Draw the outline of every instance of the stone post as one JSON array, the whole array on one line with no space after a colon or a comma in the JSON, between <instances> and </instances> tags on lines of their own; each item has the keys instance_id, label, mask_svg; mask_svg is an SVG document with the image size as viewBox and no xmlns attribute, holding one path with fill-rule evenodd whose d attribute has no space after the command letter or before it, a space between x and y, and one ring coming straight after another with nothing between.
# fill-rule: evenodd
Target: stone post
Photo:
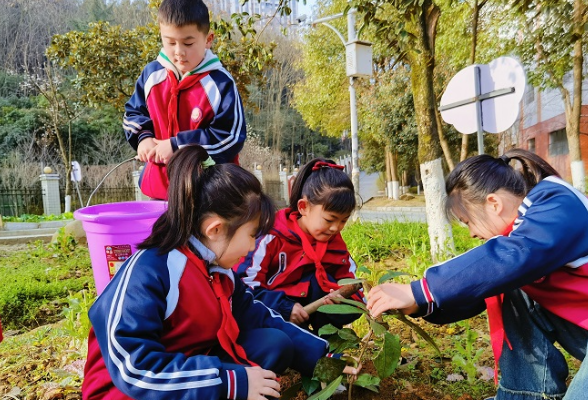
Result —
<instances>
[{"instance_id":1,"label":"stone post","mask_svg":"<svg viewBox=\"0 0 588 400\"><path fill-rule=\"evenodd\" d=\"M42 188L42 193L44 213L46 215L61 215L61 207L59 187L59 174L45 173L40 175L40 179Z\"/></svg>"},{"instance_id":2,"label":"stone post","mask_svg":"<svg viewBox=\"0 0 588 400\"><path fill-rule=\"evenodd\" d=\"M282 196L284 200L288 203L289 199L289 189L287 173L287 168L285 168L279 172L279 176L280 182L282 186Z\"/></svg>"},{"instance_id":3,"label":"stone post","mask_svg":"<svg viewBox=\"0 0 588 400\"><path fill-rule=\"evenodd\" d=\"M258 164L255 168L253 172L253 173L258 179L263 186L263 177L262 168L261 164Z\"/></svg>"},{"instance_id":4,"label":"stone post","mask_svg":"<svg viewBox=\"0 0 588 400\"><path fill-rule=\"evenodd\" d=\"M150 200L150 198L142 193L142 192L139 186L139 180L141 172L142 171L132 171L132 175L134 184L135 194L135 200L138 201L143 201Z\"/></svg>"}]
</instances>

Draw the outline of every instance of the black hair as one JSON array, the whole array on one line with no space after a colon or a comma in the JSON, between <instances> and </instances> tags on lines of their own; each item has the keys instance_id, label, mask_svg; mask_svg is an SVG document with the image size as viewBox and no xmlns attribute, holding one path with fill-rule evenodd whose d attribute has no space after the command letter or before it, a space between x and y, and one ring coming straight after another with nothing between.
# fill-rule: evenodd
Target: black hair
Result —
<instances>
[{"instance_id":1,"label":"black hair","mask_svg":"<svg viewBox=\"0 0 588 400\"><path fill-rule=\"evenodd\" d=\"M292 186L289 202L289 206L293 211L298 209L297 202L305 196L312 205L321 205L325 211L343 214L350 214L355 209L356 203L354 188L353 184L347 174L341 169L325 166L324 165L314 169L316 163L327 163L333 165L337 165L331 160L320 158L315 158L303 166L296 177Z\"/></svg>"},{"instance_id":2,"label":"black hair","mask_svg":"<svg viewBox=\"0 0 588 400\"><path fill-rule=\"evenodd\" d=\"M231 163L214 165L207 167L201 166L210 156L200 145L190 145L177 150L170 159L166 169L169 177L168 200L168 209L155 223L151 235L137 247L142 248L159 248L160 255L187 244L191 235L198 239L202 238L201 226L204 219L212 215L217 215L228 222L228 239L232 237L237 229L244 224L259 217L258 236L267 233L273 227L275 210L271 199L262 191L260 182L254 175L237 165Z\"/></svg>"},{"instance_id":3,"label":"black hair","mask_svg":"<svg viewBox=\"0 0 588 400\"><path fill-rule=\"evenodd\" d=\"M533 153L523 149L513 149L508 151L502 156L496 158L486 154L478 155L467 159L457 164L446 180L446 187L447 197L445 203L445 211L447 216L452 219L470 215L468 211L473 207L482 205L486 200L487 195L502 189L521 199L525 197L529 191L543 179L549 176L559 176L556 170L548 163L540 157ZM510 165L511 160L517 160L521 166L520 170Z\"/></svg>"},{"instance_id":4,"label":"black hair","mask_svg":"<svg viewBox=\"0 0 588 400\"><path fill-rule=\"evenodd\" d=\"M158 11L158 24L171 25L181 27L188 25L196 25L197 29L204 33L208 33L210 28L210 17L208 8L202 0L163 0Z\"/></svg>"}]
</instances>

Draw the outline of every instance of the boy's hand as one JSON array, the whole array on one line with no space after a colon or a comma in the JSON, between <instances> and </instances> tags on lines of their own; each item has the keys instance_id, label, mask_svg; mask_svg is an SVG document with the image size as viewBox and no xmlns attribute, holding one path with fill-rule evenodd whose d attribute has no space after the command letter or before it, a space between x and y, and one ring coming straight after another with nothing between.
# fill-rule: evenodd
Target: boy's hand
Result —
<instances>
[{"instance_id":1,"label":"boy's hand","mask_svg":"<svg viewBox=\"0 0 588 400\"><path fill-rule=\"evenodd\" d=\"M404 314L410 314L418 311L418 304L417 306L410 284L384 283L373 288L369 293L367 307L371 312L371 317L376 318L387 310L399 310Z\"/></svg>"},{"instance_id":2,"label":"boy's hand","mask_svg":"<svg viewBox=\"0 0 588 400\"><path fill-rule=\"evenodd\" d=\"M152 148L148 155L149 160L155 163L162 164L167 164L169 160L173 154L173 150L171 145L171 141L169 139L163 140L153 139L156 146Z\"/></svg>"},{"instance_id":3,"label":"boy's hand","mask_svg":"<svg viewBox=\"0 0 588 400\"><path fill-rule=\"evenodd\" d=\"M309 314L304 310L303 306L299 303L295 303L292 309L290 319L289 321L298 325L300 325L309 319Z\"/></svg>"},{"instance_id":4,"label":"boy's hand","mask_svg":"<svg viewBox=\"0 0 588 400\"><path fill-rule=\"evenodd\" d=\"M278 383L276 374L272 371L263 369L260 367L247 367L246 370L248 378L248 393L247 400L266 400L266 396L278 398L280 397L279 389L280 391L280 384Z\"/></svg>"},{"instance_id":5,"label":"boy's hand","mask_svg":"<svg viewBox=\"0 0 588 400\"><path fill-rule=\"evenodd\" d=\"M138 145L137 153L140 161L145 162L149 161L149 157L148 156L151 150L156 146L155 139L153 138L144 138Z\"/></svg>"}]
</instances>

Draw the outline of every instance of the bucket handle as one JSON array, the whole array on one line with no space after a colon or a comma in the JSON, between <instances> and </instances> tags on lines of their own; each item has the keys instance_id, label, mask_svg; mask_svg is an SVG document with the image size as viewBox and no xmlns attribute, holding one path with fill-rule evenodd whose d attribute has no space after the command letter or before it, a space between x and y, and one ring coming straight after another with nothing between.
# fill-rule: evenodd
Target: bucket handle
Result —
<instances>
[{"instance_id":1,"label":"bucket handle","mask_svg":"<svg viewBox=\"0 0 588 400\"><path fill-rule=\"evenodd\" d=\"M108 176L118 168L124 164L129 163L127 162L133 161L138 159L138 156L135 156L121 162L111 169L102 179L90 195L86 204L86 207L88 207L93 196L104 182Z\"/></svg>"}]
</instances>

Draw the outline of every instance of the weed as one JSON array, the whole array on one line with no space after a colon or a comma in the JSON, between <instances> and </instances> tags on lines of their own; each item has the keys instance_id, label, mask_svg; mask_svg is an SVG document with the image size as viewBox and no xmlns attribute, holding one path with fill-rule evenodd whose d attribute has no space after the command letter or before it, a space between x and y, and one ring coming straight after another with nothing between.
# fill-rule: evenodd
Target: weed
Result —
<instances>
[{"instance_id":1,"label":"weed","mask_svg":"<svg viewBox=\"0 0 588 400\"><path fill-rule=\"evenodd\" d=\"M461 341L454 341L456 353L452 358L452 361L455 366L464 372L469 383L474 383L477 375L477 363L484 350L483 348L475 349L479 336L480 336L477 331L471 328L469 320L465 320L455 323L465 329Z\"/></svg>"},{"instance_id":2,"label":"weed","mask_svg":"<svg viewBox=\"0 0 588 400\"><path fill-rule=\"evenodd\" d=\"M54 241L50 245L53 250L63 255L67 255L72 253L76 249L77 243L75 239L72 235L66 234L64 226L57 230L57 234Z\"/></svg>"},{"instance_id":3,"label":"weed","mask_svg":"<svg viewBox=\"0 0 588 400\"><path fill-rule=\"evenodd\" d=\"M86 290L83 290L78 293L68 296L68 306L63 309L62 314L65 318L64 324L64 328L70 336L84 341L88 336L91 325L88 315L88 311L94 299L88 295Z\"/></svg>"}]
</instances>

